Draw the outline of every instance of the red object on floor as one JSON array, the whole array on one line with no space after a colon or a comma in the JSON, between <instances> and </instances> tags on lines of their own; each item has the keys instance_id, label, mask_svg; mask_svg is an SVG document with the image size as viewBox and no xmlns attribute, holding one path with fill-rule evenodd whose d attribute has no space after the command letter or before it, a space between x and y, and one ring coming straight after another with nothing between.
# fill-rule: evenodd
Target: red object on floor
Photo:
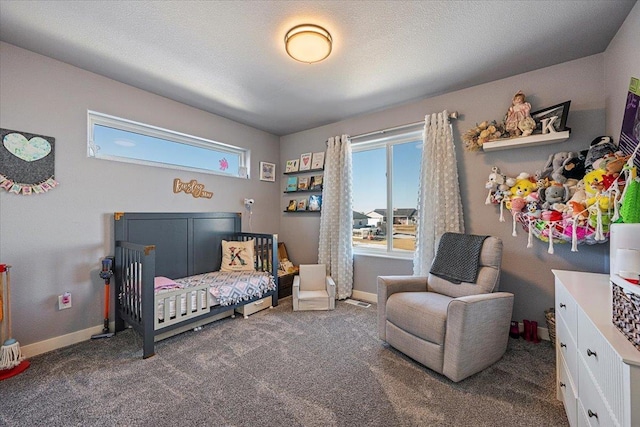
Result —
<instances>
[{"instance_id":1,"label":"red object on floor","mask_svg":"<svg viewBox=\"0 0 640 427\"><path fill-rule=\"evenodd\" d=\"M0 370L0 381L10 378L21 373L27 369L30 365L30 362L27 360L22 360L19 365L13 368L2 370Z\"/></svg>"}]
</instances>

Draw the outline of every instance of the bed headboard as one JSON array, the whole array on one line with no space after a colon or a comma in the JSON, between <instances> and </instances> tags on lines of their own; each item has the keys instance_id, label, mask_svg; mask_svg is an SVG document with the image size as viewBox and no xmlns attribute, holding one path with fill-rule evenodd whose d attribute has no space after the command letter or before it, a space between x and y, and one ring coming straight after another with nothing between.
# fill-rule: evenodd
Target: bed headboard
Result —
<instances>
[{"instance_id":1,"label":"bed headboard","mask_svg":"<svg viewBox=\"0 0 640 427\"><path fill-rule=\"evenodd\" d=\"M155 275L175 279L206 272L219 270L221 261L221 240L240 240L232 237L241 233L241 214L229 212L214 212L210 213L114 213L115 242L122 241L145 245L156 245Z\"/></svg>"}]
</instances>

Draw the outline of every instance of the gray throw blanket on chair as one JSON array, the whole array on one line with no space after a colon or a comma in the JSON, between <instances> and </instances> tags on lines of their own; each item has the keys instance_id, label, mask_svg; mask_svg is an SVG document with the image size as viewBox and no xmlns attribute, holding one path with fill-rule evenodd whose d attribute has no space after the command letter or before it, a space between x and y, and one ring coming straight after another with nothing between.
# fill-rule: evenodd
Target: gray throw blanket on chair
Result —
<instances>
[{"instance_id":1,"label":"gray throw blanket on chair","mask_svg":"<svg viewBox=\"0 0 640 427\"><path fill-rule=\"evenodd\" d=\"M462 282L475 283L478 272L480 255L484 240L489 236L481 236L447 232L443 234L440 240L437 253L431 267L430 273L449 281L458 284Z\"/></svg>"}]
</instances>

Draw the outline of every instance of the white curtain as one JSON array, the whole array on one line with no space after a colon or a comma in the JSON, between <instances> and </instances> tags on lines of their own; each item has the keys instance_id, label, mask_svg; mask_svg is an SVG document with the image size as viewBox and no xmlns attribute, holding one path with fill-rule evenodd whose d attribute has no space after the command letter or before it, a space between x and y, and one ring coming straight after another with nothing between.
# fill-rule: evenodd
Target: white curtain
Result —
<instances>
[{"instance_id":1,"label":"white curtain","mask_svg":"<svg viewBox=\"0 0 640 427\"><path fill-rule=\"evenodd\" d=\"M436 245L441 235L446 232L464 232L464 226L462 206L460 195L455 150L448 112L446 110L441 113L426 115L423 139L423 146L420 177L418 207L418 221L416 233L416 250L414 254L414 276L425 276L429 274L430 267L436 251Z\"/></svg>"},{"instance_id":2,"label":"white curtain","mask_svg":"<svg viewBox=\"0 0 640 427\"><path fill-rule=\"evenodd\" d=\"M345 299L351 296L353 285L352 222L353 218L352 207L352 156L351 143L347 134L342 136L329 138L325 160L324 180L323 184L318 263L327 265L328 271L336 283L336 293L338 299Z\"/></svg>"}]
</instances>

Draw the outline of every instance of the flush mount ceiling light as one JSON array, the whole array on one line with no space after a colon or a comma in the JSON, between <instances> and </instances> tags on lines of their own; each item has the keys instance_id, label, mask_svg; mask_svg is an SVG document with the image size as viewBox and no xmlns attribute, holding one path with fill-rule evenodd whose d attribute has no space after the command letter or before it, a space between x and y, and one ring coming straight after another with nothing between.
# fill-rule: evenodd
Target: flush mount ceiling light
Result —
<instances>
[{"instance_id":1,"label":"flush mount ceiling light","mask_svg":"<svg viewBox=\"0 0 640 427\"><path fill-rule=\"evenodd\" d=\"M328 57L332 49L332 39L330 33L322 27L311 24L303 24L292 28L287 33L285 37L285 45L287 53L295 60L306 63L313 63L321 61Z\"/></svg>"}]
</instances>

